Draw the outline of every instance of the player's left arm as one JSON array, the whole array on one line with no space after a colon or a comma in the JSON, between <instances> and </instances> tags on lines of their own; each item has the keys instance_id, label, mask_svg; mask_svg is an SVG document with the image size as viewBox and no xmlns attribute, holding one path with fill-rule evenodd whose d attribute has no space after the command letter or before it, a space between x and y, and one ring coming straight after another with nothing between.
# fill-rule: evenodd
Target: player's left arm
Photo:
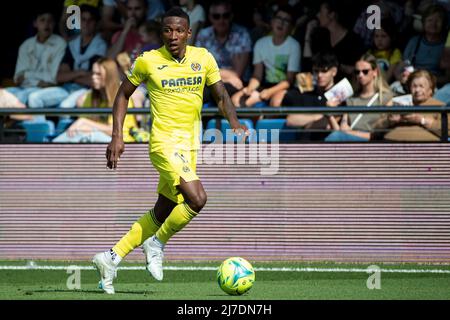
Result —
<instances>
[{"instance_id":1,"label":"player's left arm","mask_svg":"<svg viewBox=\"0 0 450 320\"><path fill-rule=\"evenodd\" d=\"M235 133L239 134L245 133L245 135L249 135L248 129L245 125L241 125L238 119L235 108L228 93L225 88L223 83L220 79L220 81L216 82L209 87L213 97L216 102L219 109L227 120L229 121L231 127Z\"/></svg>"}]
</instances>

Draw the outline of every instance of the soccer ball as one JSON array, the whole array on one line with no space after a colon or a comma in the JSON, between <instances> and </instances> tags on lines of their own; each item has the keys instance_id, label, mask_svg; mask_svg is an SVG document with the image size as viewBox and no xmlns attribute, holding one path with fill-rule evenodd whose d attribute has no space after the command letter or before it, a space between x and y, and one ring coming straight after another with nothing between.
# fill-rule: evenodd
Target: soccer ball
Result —
<instances>
[{"instance_id":1,"label":"soccer ball","mask_svg":"<svg viewBox=\"0 0 450 320\"><path fill-rule=\"evenodd\" d=\"M246 260L240 257L232 257L225 260L220 266L217 273L217 280L219 285L222 290L228 294L233 295L241 295L251 289L255 280L255 273L251 264Z\"/></svg>"}]
</instances>

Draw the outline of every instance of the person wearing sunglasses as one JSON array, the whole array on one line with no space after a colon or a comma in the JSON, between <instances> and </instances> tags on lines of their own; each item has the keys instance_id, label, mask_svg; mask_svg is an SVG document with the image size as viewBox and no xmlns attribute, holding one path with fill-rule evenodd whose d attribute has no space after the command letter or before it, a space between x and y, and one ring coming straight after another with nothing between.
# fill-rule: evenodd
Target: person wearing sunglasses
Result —
<instances>
[{"instance_id":1,"label":"person wearing sunglasses","mask_svg":"<svg viewBox=\"0 0 450 320\"><path fill-rule=\"evenodd\" d=\"M254 71L248 85L232 96L233 104L237 107L250 107L261 101L265 101L271 106L280 106L284 95L286 91L293 83L295 78L295 74L300 71L301 48L299 44L294 38L289 35L292 27L293 19L292 7L288 6L278 8L271 21L271 34L260 39L255 43L253 61Z\"/></svg>"},{"instance_id":2,"label":"person wearing sunglasses","mask_svg":"<svg viewBox=\"0 0 450 320\"><path fill-rule=\"evenodd\" d=\"M231 2L224 0L216 0L211 3L208 16L212 26L203 29L199 31L195 45L199 47L204 47L214 56L220 69L220 74L230 96L243 88L243 84L242 80L247 72L252 46L250 35L247 29L233 22L233 16ZM212 100L210 93L206 90L204 98L205 103Z\"/></svg>"},{"instance_id":3,"label":"person wearing sunglasses","mask_svg":"<svg viewBox=\"0 0 450 320\"><path fill-rule=\"evenodd\" d=\"M354 95L346 100L346 106L381 106L392 105L392 99L393 95L387 83L383 77L376 58L372 55L367 53L362 56L355 64L354 69L354 76L355 80L354 91ZM382 115L378 113L354 113L350 114L344 114L339 121L334 115L327 116L331 127L334 131L324 140L328 142L351 141L368 141L376 138L375 127L378 127Z\"/></svg>"}]
</instances>

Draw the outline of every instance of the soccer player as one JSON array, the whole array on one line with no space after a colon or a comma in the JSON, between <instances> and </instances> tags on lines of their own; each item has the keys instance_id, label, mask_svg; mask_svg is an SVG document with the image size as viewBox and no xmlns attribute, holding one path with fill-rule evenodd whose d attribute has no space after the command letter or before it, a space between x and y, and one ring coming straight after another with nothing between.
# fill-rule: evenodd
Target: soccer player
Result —
<instances>
[{"instance_id":1,"label":"soccer player","mask_svg":"<svg viewBox=\"0 0 450 320\"><path fill-rule=\"evenodd\" d=\"M219 108L230 123L231 127L236 134L244 139L249 134L247 128L240 124L230 98L221 80L218 66L213 56L205 49L186 45L191 33L189 17L180 7L174 7L165 13L162 20L162 38L165 45L158 49L146 52L136 59L128 75L119 88L113 107L113 130L112 139L106 150L107 168L116 169L120 156L124 152L123 125L129 99L136 88L142 82L146 83L151 100L152 127L150 141L150 160L159 173L158 198L155 206L134 223L128 233L110 250L96 254L93 261L101 277L100 285L107 294L114 294L113 280L116 275L116 267L124 257L134 249L142 244L146 260L146 268L155 279L163 280L162 262L164 246L173 235L185 227L203 208L207 199L206 193L196 173L196 151L200 146L199 138L200 134L201 109L203 102L203 91L205 84L209 87Z\"/></svg>"}]
</instances>

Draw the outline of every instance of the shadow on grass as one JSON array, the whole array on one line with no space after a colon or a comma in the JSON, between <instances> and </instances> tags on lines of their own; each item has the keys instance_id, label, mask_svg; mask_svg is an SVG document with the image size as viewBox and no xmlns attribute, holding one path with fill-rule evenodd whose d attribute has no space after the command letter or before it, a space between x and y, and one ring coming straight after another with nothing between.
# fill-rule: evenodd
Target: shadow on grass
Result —
<instances>
[{"instance_id":1,"label":"shadow on grass","mask_svg":"<svg viewBox=\"0 0 450 320\"><path fill-rule=\"evenodd\" d=\"M28 290L26 293L58 293L77 293L90 294L107 295L101 290L79 290L59 289L42 289L38 290ZM155 294L154 292L150 291L128 291L116 290L115 293L118 294L122 294L143 295L151 295Z\"/></svg>"}]
</instances>

